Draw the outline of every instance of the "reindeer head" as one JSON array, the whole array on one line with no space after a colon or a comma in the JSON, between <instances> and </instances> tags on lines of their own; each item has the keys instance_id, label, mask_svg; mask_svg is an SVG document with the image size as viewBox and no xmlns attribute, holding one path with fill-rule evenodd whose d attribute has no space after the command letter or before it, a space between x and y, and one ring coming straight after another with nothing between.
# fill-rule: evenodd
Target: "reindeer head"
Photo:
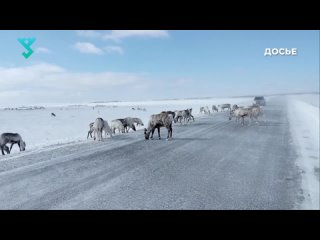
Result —
<instances>
[{"instance_id":1,"label":"reindeer head","mask_svg":"<svg viewBox=\"0 0 320 240\"><path fill-rule=\"evenodd\" d=\"M25 142L21 140L20 143L20 151L25 151L26 143Z\"/></svg>"},{"instance_id":2,"label":"reindeer head","mask_svg":"<svg viewBox=\"0 0 320 240\"><path fill-rule=\"evenodd\" d=\"M5 145L4 147L4 151L8 154L10 154L10 152L9 147Z\"/></svg>"},{"instance_id":3,"label":"reindeer head","mask_svg":"<svg viewBox=\"0 0 320 240\"><path fill-rule=\"evenodd\" d=\"M151 131L148 131L145 127L144 131L145 139L148 140L149 140L150 132Z\"/></svg>"}]
</instances>

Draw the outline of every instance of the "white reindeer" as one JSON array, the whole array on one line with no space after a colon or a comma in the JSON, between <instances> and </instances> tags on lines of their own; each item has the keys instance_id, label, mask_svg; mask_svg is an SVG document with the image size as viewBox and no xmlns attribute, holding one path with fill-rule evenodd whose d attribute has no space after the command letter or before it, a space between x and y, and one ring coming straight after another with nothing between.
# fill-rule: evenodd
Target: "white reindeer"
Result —
<instances>
[{"instance_id":1,"label":"white reindeer","mask_svg":"<svg viewBox=\"0 0 320 240\"><path fill-rule=\"evenodd\" d=\"M117 119L116 120L112 120L111 123L111 130L113 133L114 134L115 134L115 130L118 129L119 131L119 135L120 133L120 132L125 133L125 129L121 121Z\"/></svg>"},{"instance_id":2,"label":"white reindeer","mask_svg":"<svg viewBox=\"0 0 320 240\"><path fill-rule=\"evenodd\" d=\"M102 134L103 129L104 125L104 120L101 118L97 118L95 122L94 123L93 127L94 131L94 140L96 140L96 136L97 134L98 141L103 141Z\"/></svg>"},{"instance_id":3,"label":"white reindeer","mask_svg":"<svg viewBox=\"0 0 320 240\"><path fill-rule=\"evenodd\" d=\"M110 127L107 121L106 120L102 120L104 121L103 130L101 130L105 132L105 139L107 135L107 134L111 136L109 137L112 138L112 132ZM94 131L94 122L93 122L89 124L89 130L87 136L87 140L89 136L89 134L92 139L92 134Z\"/></svg>"}]
</instances>

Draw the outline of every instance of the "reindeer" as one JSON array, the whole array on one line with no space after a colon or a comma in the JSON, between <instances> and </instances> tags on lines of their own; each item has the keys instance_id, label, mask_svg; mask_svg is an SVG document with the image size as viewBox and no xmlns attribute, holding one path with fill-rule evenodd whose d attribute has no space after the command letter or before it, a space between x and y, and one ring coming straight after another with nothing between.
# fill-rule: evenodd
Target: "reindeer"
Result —
<instances>
[{"instance_id":1,"label":"reindeer","mask_svg":"<svg viewBox=\"0 0 320 240\"><path fill-rule=\"evenodd\" d=\"M207 113L210 115L211 114L210 110L208 106L206 106Z\"/></svg>"},{"instance_id":2,"label":"reindeer","mask_svg":"<svg viewBox=\"0 0 320 240\"><path fill-rule=\"evenodd\" d=\"M236 104L235 103L232 107L232 109L233 111L239 108L240 107Z\"/></svg>"},{"instance_id":3,"label":"reindeer","mask_svg":"<svg viewBox=\"0 0 320 240\"><path fill-rule=\"evenodd\" d=\"M216 112L214 111L218 112L218 108L214 105L212 107L212 112Z\"/></svg>"},{"instance_id":4,"label":"reindeer","mask_svg":"<svg viewBox=\"0 0 320 240\"><path fill-rule=\"evenodd\" d=\"M25 151L26 143L23 141L21 136L17 133L2 133L0 137L0 146L3 156L4 154L4 150L8 153L6 154L10 154L12 148L14 144L18 144L20 151ZM6 145L7 143L11 143L11 145L9 150L8 152L8 148Z\"/></svg>"},{"instance_id":5,"label":"reindeer","mask_svg":"<svg viewBox=\"0 0 320 240\"><path fill-rule=\"evenodd\" d=\"M222 110L224 113L224 109L229 109L227 110L231 111L231 104L223 104L218 106L222 107L221 108L221 112Z\"/></svg>"},{"instance_id":6,"label":"reindeer","mask_svg":"<svg viewBox=\"0 0 320 240\"><path fill-rule=\"evenodd\" d=\"M185 125L187 120L188 123L189 121L189 110L182 110L178 111L175 111L175 118L173 118L175 123L177 122L181 122L180 123L182 126L182 121L183 119Z\"/></svg>"},{"instance_id":7,"label":"reindeer","mask_svg":"<svg viewBox=\"0 0 320 240\"><path fill-rule=\"evenodd\" d=\"M200 107L200 115L202 113L207 114L207 111L205 107Z\"/></svg>"},{"instance_id":8,"label":"reindeer","mask_svg":"<svg viewBox=\"0 0 320 240\"><path fill-rule=\"evenodd\" d=\"M236 122L238 122L241 117L242 121L241 123L243 127L244 123L244 118L246 117L250 117L251 119L251 113L252 109L250 108L239 108L235 110L231 110L230 113L229 120L231 120L233 116L234 117L236 118Z\"/></svg>"},{"instance_id":9,"label":"reindeer","mask_svg":"<svg viewBox=\"0 0 320 240\"><path fill-rule=\"evenodd\" d=\"M161 139L160 132L160 128L162 127L166 127L168 131L167 140L173 139L172 138L172 122L173 120L172 115L165 112L163 113L151 115L149 121L147 130L145 127L144 131L145 139L148 140L149 140L150 134L151 132L151 139L153 139L153 135L156 128L158 129L158 135L159 139Z\"/></svg>"},{"instance_id":10,"label":"reindeer","mask_svg":"<svg viewBox=\"0 0 320 240\"><path fill-rule=\"evenodd\" d=\"M104 126L103 125L103 130L105 133L105 138L107 134L109 134L111 139L112 137L112 132L110 127L109 126L108 122L105 120L103 120ZM89 136L89 134L92 139L92 134L94 131L94 122L93 122L89 124L89 130L87 136L87 140Z\"/></svg>"},{"instance_id":11,"label":"reindeer","mask_svg":"<svg viewBox=\"0 0 320 240\"><path fill-rule=\"evenodd\" d=\"M191 120L191 117L194 123L194 120L195 122L194 117L192 114L192 108L185 110L186 112L186 116L187 114L188 121Z\"/></svg>"},{"instance_id":12,"label":"reindeer","mask_svg":"<svg viewBox=\"0 0 320 240\"><path fill-rule=\"evenodd\" d=\"M120 120L116 119L117 120L112 120L111 123L111 129L113 133L114 134L115 134L115 130L118 129L119 131L119 135L120 133L120 132L125 133L125 129L124 126Z\"/></svg>"},{"instance_id":13,"label":"reindeer","mask_svg":"<svg viewBox=\"0 0 320 240\"><path fill-rule=\"evenodd\" d=\"M210 116L210 111L208 107L208 106L204 107L200 107L200 113L209 114Z\"/></svg>"},{"instance_id":14,"label":"reindeer","mask_svg":"<svg viewBox=\"0 0 320 240\"><path fill-rule=\"evenodd\" d=\"M98 141L103 141L102 134L103 129L104 125L104 120L101 118L97 118L94 123L93 125L94 135L94 140L96 140L96 135L97 133Z\"/></svg>"},{"instance_id":15,"label":"reindeer","mask_svg":"<svg viewBox=\"0 0 320 240\"><path fill-rule=\"evenodd\" d=\"M139 118L132 118L132 120L135 124L136 123L137 126L144 126L144 125L141 119Z\"/></svg>"},{"instance_id":16,"label":"reindeer","mask_svg":"<svg viewBox=\"0 0 320 240\"><path fill-rule=\"evenodd\" d=\"M94 123L95 122L93 122L89 124L89 130L87 136L87 140L89 136L89 134L92 139L92 134L94 131L93 127Z\"/></svg>"},{"instance_id":17,"label":"reindeer","mask_svg":"<svg viewBox=\"0 0 320 240\"><path fill-rule=\"evenodd\" d=\"M128 133L130 129L130 128L134 130L132 131L136 131L135 125L134 124L131 118L125 118L123 119L117 119L115 120L121 121L122 124L125 130L125 132L127 132Z\"/></svg>"}]
</instances>

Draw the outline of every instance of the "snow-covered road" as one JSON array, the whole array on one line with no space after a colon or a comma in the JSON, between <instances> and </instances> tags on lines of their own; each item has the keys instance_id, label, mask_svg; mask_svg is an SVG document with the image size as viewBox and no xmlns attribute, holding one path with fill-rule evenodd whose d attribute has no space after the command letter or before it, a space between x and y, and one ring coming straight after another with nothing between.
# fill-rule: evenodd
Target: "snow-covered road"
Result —
<instances>
[{"instance_id":1,"label":"snow-covered road","mask_svg":"<svg viewBox=\"0 0 320 240\"><path fill-rule=\"evenodd\" d=\"M273 97L265 108L265 120L258 125L242 126L228 120L226 113L220 113L196 119L194 123L185 126L173 125L173 141L165 141L166 130L162 129L163 140L144 141L142 131L114 137L99 143L91 141L64 145L23 153L2 158L0 162L0 209L7 209L299 209L303 205L305 192L302 182L303 173L297 164L298 156L295 141L291 136L286 97Z\"/></svg>"}]
</instances>

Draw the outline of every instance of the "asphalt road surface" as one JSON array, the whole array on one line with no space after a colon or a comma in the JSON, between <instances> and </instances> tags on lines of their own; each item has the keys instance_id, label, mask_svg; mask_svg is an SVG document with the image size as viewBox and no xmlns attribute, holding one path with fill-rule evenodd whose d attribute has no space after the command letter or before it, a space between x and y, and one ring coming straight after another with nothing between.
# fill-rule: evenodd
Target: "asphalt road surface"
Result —
<instances>
[{"instance_id":1,"label":"asphalt road surface","mask_svg":"<svg viewBox=\"0 0 320 240\"><path fill-rule=\"evenodd\" d=\"M166 141L167 129L161 129L163 139L145 141L142 130L99 142L90 141L78 144L72 144L47 149L40 152L30 152L20 156L0 159L0 209L297 209L302 201L299 170L295 164L296 155L292 144L287 117L287 106L284 98L275 98L265 107L265 118L258 124L254 123L243 126L227 119L227 113L218 113L200 118L188 125L175 124L173 128L173 141Z\"/></svg>"}]
</instances>

